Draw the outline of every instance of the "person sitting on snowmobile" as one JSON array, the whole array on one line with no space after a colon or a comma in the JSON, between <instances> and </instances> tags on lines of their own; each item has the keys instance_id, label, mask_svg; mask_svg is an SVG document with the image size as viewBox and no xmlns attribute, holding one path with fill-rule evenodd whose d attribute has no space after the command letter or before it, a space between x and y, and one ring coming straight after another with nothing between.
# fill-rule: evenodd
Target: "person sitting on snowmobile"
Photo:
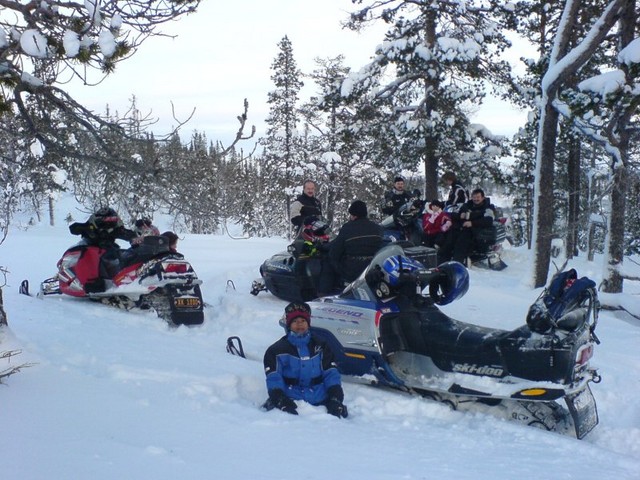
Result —
<instances>
[{"instance_id":1,"label":"person sitting on snowmobile","mask_svg":"<svg viewBox=\"0 0 640 480\"><path fill-rule=\"evenodd\" d=\"M482 189L478 188L472 191L471 200L462 205L459 212L451 214L454 225L451 232L451 235L447 244L442 246L439 252L439 260L448 260L448 254L452 253L452 260L459 262L466 265L467 258L472 251L475 242L481 243L482 234L493 227L495 216L495 207L485 195Z\"/></svg>"},{"instance_id":2,"label":"person sitting on snowmobile","mask_svg":"<svg viewBox=\"0 0 640 480\"><path fill-rule=\"evenodd\" d=\"M445 203L436 199L429 203L429 212L425 213L422 218L423 236L423 244L428 247L434 248L438 248L446 242L446 238L452 225L451 219L447 213L443 211Z\"/></svg>"},{"instance_id":3,"label":"person sitting on snowmobile","mask_svg":"<svg viewBox=\"0 0 640 480\"><path fill-rule=\"evenodd\" d=\"M95 247L104 250L97 259L98 265L94 267L100 277L96 281L85 284L85 292L99 292L105 289L105 279L111 278L120 268L120 248L116 241L118 239L129 241L136 237L136 233L124 227L122 222L115 210L108 207L98 209L86 222L75 222L69 226L70 234L81 236L85 245Z\"/></svg>"},{"instance_id":4,"label":"person sitting on snowmobile","mask_svg":"<svg viewBox=\"0 0 640 480\"><path fill-rule=\"evenodd\" d=\"M290 211L291 223L300 229L304 222L305 218L313 216L318 217L322 217L322 207L320 201L315 197L316 185L314 181L310 180L305 180L303 184L303 193L297 197L290 207Z\"/></svg>"},{"instance_id":5,"label":"person sitting on snowmobile","mask_svg":"<svg viewBox=\"0 0 640 480\"><path fill-rule=\"evenodd\" d=\"M266 384L269 397L263 405L264 410L278 409L294 415L298 415L296 400L303 400L313 405L324 405L328 413L339 418L346 418L349 412L343 402L344 394L341 385L341 377L336 365L333 354L325 341L311 333L310 328L311 309L307 303L293 303L288 304L285 308L286 335L269 347L265 353L263 362L266 376Z\"/></svg>"},{"instance_id":6,"label":"person sitting on snowmobile","mask_svg":"<svg viewBox=\"0 0 640 480\"><path fill-rule=\"evenodd\" d=\"M177 246L179 238L177 234L171 231L167 231L161 234L161 236L168 238L169 250L173 253L178 253L177 250Z\"/></svg>"},{"instance_id":7,"label":"person sitting on snowmobile","mask_svg":"<svg viewBox=\"0 0 640 480\"><path fill-rule=\"evenodd\" d=\"M134 233L135 232L137 236L131 240L131 245L138 245L143 242L145 237L150 236L159 236L160 234L159 230L152 222L149 218L143 218L136 220Z\"/></svg>"},{"instance_id":8,"label":"person sitting on snowmobile","mask_svg":"<svg viewBox=\"0 0 640 480\"><path fill-rule=\"evenodd\" d=\"M74 235L80 235L87 245L96 246L107 249L113 247L116 239L131 241L138 235L135 232L124 227L123 223L113 208L103 207L90 216L86 222L75 222L69 226L70 233Z\"/></svg>"},{"instance_id":9,"label":"person sitting on snowmobile","mask_svg":"<svg viewBox=\"0 0 640 480\"><path fill-rule=\"evenodd\" d=\"M341 284L353 282L367 267L375 254L381 247L383 243L383 230L381 226L368 219L368 212L366 204L360 200L355 200L348 209L349 221L343 225L337 236L329 245L329 259L332 269L339 275Z\"/></svg>"}]
</instances>

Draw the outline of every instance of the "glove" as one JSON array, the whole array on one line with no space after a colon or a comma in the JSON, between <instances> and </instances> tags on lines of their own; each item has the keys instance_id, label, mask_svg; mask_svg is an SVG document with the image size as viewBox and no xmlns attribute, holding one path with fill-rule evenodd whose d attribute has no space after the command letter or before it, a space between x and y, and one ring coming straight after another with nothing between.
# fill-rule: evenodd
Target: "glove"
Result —
<instances>
[{"instance_id":1,"label":"glove","mask_svg":"<svg viewBox=\"0 0 640 480\"><path fill-rule=\"evenodd\" d=\"M348 410L346 406L338 399L332 396L326 403L327 413L335 416L339 418L348 418Z\"/></svg>"},{"instance_id":2,"label":"glove","mask_svg":"<svg viewBox=\"0 0 640 480\"><path fill-rule=\"evenodd\" d=\"M269 392L269 399L272 403L273 407L290 414L297 415L297 404L293 400L286 396L282 390L278 389L275 389Z\"/></svg>"}]
</instances>

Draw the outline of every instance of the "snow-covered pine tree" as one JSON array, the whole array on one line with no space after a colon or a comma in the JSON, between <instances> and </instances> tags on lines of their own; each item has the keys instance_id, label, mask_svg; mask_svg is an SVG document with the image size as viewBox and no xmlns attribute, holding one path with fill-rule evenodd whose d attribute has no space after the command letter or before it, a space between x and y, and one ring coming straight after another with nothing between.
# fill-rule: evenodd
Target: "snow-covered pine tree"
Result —
<instances>
[{"instance_id":1,"label":"snow-covered pine tree","mask_svg":"<svg viewBox=\"0 0 640 480\"><path fill-rule=\"evenodd\" d=\"M354 110L348 106L345 97L339 94L339 87L350 71L344 64L344 56L339 56L334 58L316 59L316 68L309 76L317 86L317 95L312 97L301 109L309 134L305 136L305 148L310 162L316 166L315 178L321 185L321 200L324 206L325 217L330 224L339 225L348 219L347 208L353 200L360 199L369 205L371 214L375 213L373 206L379 202L379 195L384 187L381 182L386 175L375 168L370 159L370 142L366 136L353 134L352 127L355 121Z\"/></svg>"},{"instance_id":2,"label":"snow-covered pine tree","mask_svg":"<svg viewBox=\"0 0 640 480\"><path fill-rule=\"evenodd\" d=\"M487 82L502 82L510 66L500 59L500 54L509 44L503 34L498 15L500 11L496 3L481 1L434 2L430 0L396 1L357 2L368 5L353 13L348 26L358 30L370 22L381 21L389 25L384 41L378 46L372 61L357 72L352 73L342 84L342 94L358 102L358 120L353 129L356 135L367 135L373 144L372 153L380 166L385 168L392 174L403 169L416 170L422 163L426 182L425 191L427 198L436 198L439 174L442 168L452 169L471 185L475 179L499 171L493 159L502 153L502 139L494 137L484 127L470 123L470 116L483 101Z\"/></svg>"},{"instance_id":3,"label":"snow-covered pine tree","mask_svg":"<svg viewBox=\"0 0 640 480\"><path fill-rule=\"evenodd\" d=\"M619 16L624 0L612 0L596 17L581 16L582 1L578 0L566 0L553 40L553 45L549 54L541 81L540 107L538 138L536 145L536 157L533 242L535 246L535 252L532 273L532 281L535 287L544 286L548 275L551 253L551 243L553 235L553 223L548 220L554 217L553 191L554 183L554 163L556 150L559 115L557 101L561 91L581 67L587 63L592 54L596 51ZM581 18L586 20L589 27L584 35L576 39L575 28Z\"/></svg>"},{"instance_id":4,"label":"snow-covered pine tree","mask_svg":"<svg viewBox=\"0 0 640 480\"><path fill-rule=\"evenodd\" d=\"M633 167L633 144L639 139L637 119L640 102L638 77L640 73L640 64L637 53L640 48L640 41L636 37L639 12L636 2L611 0L604 9L613 18L609 30L618 19L619 27L600 47L608 57L608 61L602 62L602 69L606 71L590 78L581 77L581 81L578 85L580 92L575 94L565 103L558 106L573 122L576 127L591 140L601 146L609 159L610 177L610 208L607 214L606 260L604 290L609 293L623 292L623 261L626 248L625 241L628 190Z\"/></svg>"},{"instance_id":5,"label":"snow-covered pine tree","mask_svg":"<svg viewBox=\"0 0 640 480\"><path fill-rule=\"evenodd\" d=\"M269 115L265 121L268 126L266 134L261 143L265 148L261 159L267 170L273 174L271 185L266 185L265 199L269 204L269 209L281 216L272 226L277 227L278 233L283 234L290 230L289 208L293 191L288 190L302 183L305 175L300 135L298 129L300 118L298 107L299 93L303 86L302 75L295 60L291 41L286 35L278 44L279 51L271 66L272 73L271 78L276 88L268 93Z\"/></svg>"}]
</instances>

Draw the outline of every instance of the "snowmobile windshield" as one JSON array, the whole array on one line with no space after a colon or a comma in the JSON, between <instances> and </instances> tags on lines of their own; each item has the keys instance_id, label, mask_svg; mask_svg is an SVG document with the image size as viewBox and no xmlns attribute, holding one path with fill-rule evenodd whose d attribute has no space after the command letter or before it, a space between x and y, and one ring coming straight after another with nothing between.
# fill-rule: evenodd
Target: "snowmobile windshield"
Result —
<instances>
[{"instance_id":1,"label":"snowmobile windshield","mask_svg":"<svg viewBox=\"0 0 640 480\"><path fill-rule=\"evenodd\" d=\"M379 276L384 264L389 258L399 256L405 256L404 250L398 245L391 244L381 249L374 257L369 265L359 277L346 288L341 296L344 297L368 301L375 301L376 297L374 290L378 282Z\"/></svg>"}]
</instances>

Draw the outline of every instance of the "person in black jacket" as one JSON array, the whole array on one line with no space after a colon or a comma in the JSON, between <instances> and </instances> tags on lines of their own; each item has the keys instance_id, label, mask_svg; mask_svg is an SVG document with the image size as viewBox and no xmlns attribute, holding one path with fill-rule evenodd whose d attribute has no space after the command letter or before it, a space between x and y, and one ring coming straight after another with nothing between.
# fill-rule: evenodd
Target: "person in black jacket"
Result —
<instances>
[{"instance_id":1,"label":"person in black jacket","mask_svg":"<svg viewBox=\"0 0 640 480\"><path fill-rule=\"evenodd\" d=\"M443 174L442 180L450 189L447 200L445 202L445 207L454 206L458 206L458 208L469 200L468 192L462 184L458 180L454 172L448 171Z\"/></svg>"},{"instance_id":2,"label":"person in black jacket","mask_svg":"<svg viewBox=\"0 0 640 480\"><path fill-rule=\"evenodd\" d=\"M466 264L466 260L473 248L473 243L476 238L480 237L480 231L493 228L493 224L495 217L495 208L485 196L484 191L479 188L472 191L471 200L462 205L459 212L451 214L456 226L453 235L453 254L452 259L461 263Z\"/></svg>"},{"instance_id":3,"label":"person in black jacket","mask_svg":"<svg viewBox=\"0 0 640 480\"><path fill-rule=\"evenodd\" d=\"M130 242L137 236L136 232L125 228L117 213L112 208L104 207L98 210L85 222L75 222L69 226L70 233L74 235L80 235L87 245L96 246L107 249L112 248L115 244L115 239L122 239Z\"/></svg>"},{"instance_id":4,"label":"person in black jacket","mask_svg":"<svg viewBox=\"0 0 640 480\"><path fill-rule=\"evenodd\" d=\"M297 197L295 201L292 204L290 210L291 223L299 228L303 225L305 218L312 217L322 217L322 207L320 201L315 197L316 185L314 181L310 180L306 180L303 184L303 193Z\"/></svg>"},{"instance_id":5,"label":"person in black jacket","mask_svg":"<svg viewBox=\"0 0 640 480\"><path fill-rule=\"evenodd\" d=\"M364 271L377 251L381 248L383 241L383 228L367 218L368 214L366 203L356 199L349 207L350 220L342 226L336 238L329 245L329 259L333 268L344 282L352 282Z\"/></svg>"},{"instance_id":6,"label":"person in black jacket","mask_svg":"<svg viewBox=\"0 0 640 480\"><path fill-rule=\"evenodd\" d=\"M115 239L121 239L131 242L137 235L134 231L125 228L117 213L112 208L104 207L98 210L85 222L75 222L69 226L70 234L79 235L84 239L82 243L88 247L98 247L101 251L98 262L92 269L98 272L99 278L85 284L84 288L87 293L105 291L105 279L112 278L120 268L121 256L121 250Z\"/></svg>"},{"instance_id":7,"label":"person in black jacket","mask_svg":"<svg viewBox=\"0 0 640 480\"><path fill-rule=\"evenodd\" d=\"M381 210L385 215L393 215L398 209L409 201L412 197L412 195L404 190L405 182L404 177L398 175L394 179L393 189L385 192L384 198Z\"/></svg>"}]
</instances>

